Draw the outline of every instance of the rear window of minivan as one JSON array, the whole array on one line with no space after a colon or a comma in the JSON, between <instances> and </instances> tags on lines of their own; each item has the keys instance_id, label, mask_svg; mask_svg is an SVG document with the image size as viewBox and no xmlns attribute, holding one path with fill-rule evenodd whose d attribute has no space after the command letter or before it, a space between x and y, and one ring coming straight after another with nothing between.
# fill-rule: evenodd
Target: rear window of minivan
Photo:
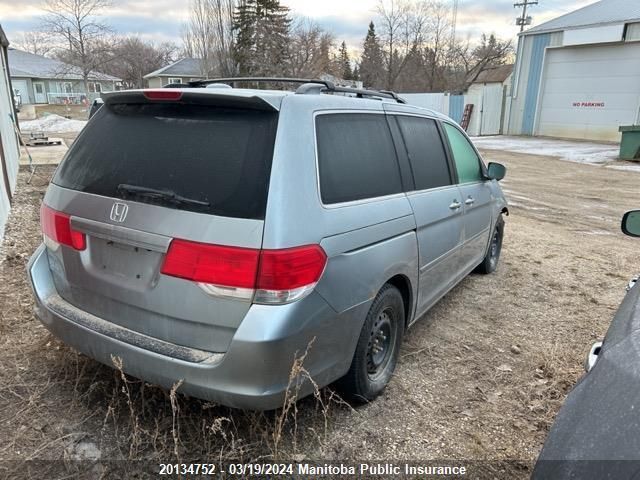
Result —
<instances>
[{"instance_id":1,"label":"rear window of minivan","mask_svg":"<svg viewBox=\"0 0 640 480\"><path fill-rule=\"evenodd\" d=\"M264 220L277 123L277 112L220 108L212 106L174 103L157 104L107 104L97 112L72 146L53 179L53 183L62 187L108 197L124 198L119 186L127 185L171 192L196 202L168 202L164 199L140 195L126 196L130 200L222 216Z\"/></svg>"}]
</instances>

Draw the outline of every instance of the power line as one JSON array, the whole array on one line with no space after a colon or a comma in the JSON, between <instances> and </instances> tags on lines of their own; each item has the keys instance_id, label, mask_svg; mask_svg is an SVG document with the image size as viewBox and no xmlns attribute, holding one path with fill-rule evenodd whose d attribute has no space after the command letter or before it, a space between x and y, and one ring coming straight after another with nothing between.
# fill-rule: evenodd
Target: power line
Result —
<instances>
[{"instance_id":1,"label":"power line","mask_svg":"<svg viewBox=\"0 0 640 480\"><path fill-rule=\"evenodd\" d=\"M538 0L523 0L514 4L514 8L518 8L522 7L522 12L521 16L516 19L516 25L520 25L520 32L524 31L524 27L530 25L532 21L531 16L527 16L527 10L528 6L538 5Z\"/></svg>"}]
</instances>

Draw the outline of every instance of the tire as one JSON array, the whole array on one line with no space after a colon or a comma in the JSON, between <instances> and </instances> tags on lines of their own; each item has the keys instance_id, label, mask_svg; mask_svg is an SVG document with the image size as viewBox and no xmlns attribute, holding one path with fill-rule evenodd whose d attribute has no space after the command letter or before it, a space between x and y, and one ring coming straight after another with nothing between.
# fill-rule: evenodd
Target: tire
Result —
<instances>
[{"instance_id":1,"label":"tire","mask_svg":"<svg viewBox=\"0 0 640 480\"><path fill-rule=\"evenodd\" d=\"M494 272L497 268L501 252L504 233L504 227L505 223L501 214L497 221L491 241L486 255L482 262L477 266L474 272L482 274L489 274Z\"/></svg>"},{"instance_id":2,"label":"tire","mask_svg":"<svg viewBox=\"0 0 640 480\"><path fill-rule=\"evenodd\" d=\"M396 366L405 326L405 315L403 297L397 288L386 283L376 296L368 313L361 332L350 368L346 375L337 382L337 387L346 399L358 403L364 403L373 400L385 389L393 374Z\"/></svg>"}]
</instances>

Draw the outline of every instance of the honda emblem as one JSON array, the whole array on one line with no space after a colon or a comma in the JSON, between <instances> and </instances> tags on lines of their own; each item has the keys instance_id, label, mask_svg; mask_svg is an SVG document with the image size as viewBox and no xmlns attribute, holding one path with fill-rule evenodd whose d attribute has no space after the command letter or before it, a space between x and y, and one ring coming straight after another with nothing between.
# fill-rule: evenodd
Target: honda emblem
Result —
<instances>
[{"instance_id":1,"label":"honda emblem","mask_svg":"<svg viewBox=\"0 0 640 480\"><path fill-rule=\"evenodd\" d=\"M110 219L115 222L122 223L126 218L128 211L128 205L123 203L117 202L113 204L110 215Z\"/></svg>"}]
</instances>

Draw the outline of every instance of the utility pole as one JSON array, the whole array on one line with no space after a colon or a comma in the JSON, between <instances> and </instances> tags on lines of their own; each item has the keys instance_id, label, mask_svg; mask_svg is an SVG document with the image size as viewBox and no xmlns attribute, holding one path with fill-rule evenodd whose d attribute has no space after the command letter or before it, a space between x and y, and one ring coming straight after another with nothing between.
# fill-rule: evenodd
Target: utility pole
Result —
<instances>
[{"instance_id":1,"label":"utility pole","mask_svg":"<svg viewBox=\"0 0 640 480\"><path fill-rule=\"evenodd\" d=\"M451 31L449 42L449 49L445 60L446 62L445 69L448 70L453 58L456 42L456 33L458 12L459 0L453 0L452 5Z\"/></svg>"},{"instance_id":2,"label":"utility pole","mask_svg":"<svg viewBox=\"0 0 640 480\"><path fill-rule=\"evenodd\" d=\"M455 45L456 36L457 22L458 12L458 8L459 0L454 0L453 2L452 19L452 23L451 40L452 46Z\"/></svg>"},{"instance_id":3,"label":"utility pole","mask_svg":"<svg viewBox=\"0 0 640 480\"><path fill-rule=\"evenodd\" d=\"M522 12L521 16L516 19L516 25L520 25L520 32L524 31L524 27L530 25L532 21L531 16L527 16L527 10L528 6L534 5L538 5L538 0L522 0L522 1L514 4L514 8L522 8Z\"/></svg>"}]
</instances>

